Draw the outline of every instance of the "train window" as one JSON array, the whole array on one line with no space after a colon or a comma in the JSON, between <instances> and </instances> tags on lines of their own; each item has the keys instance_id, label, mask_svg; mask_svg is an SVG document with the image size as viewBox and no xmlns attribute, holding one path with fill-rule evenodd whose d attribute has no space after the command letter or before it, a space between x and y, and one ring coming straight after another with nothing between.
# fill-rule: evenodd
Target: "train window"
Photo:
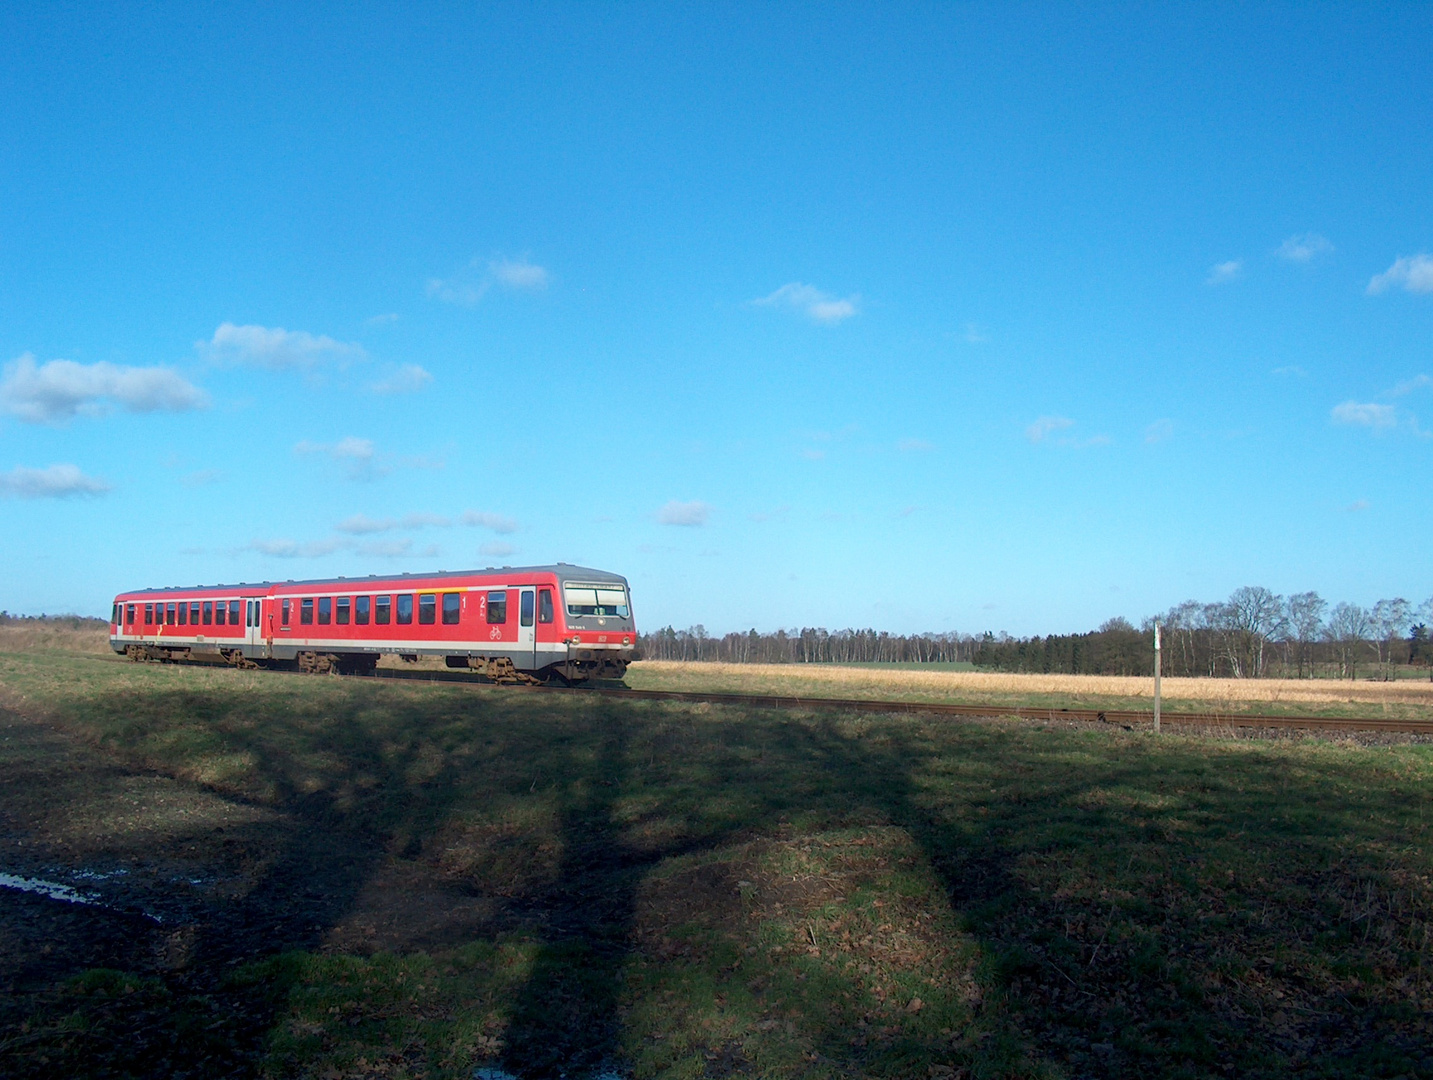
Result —
<instances>
[{"instance_id":1,"label":"train window","mask_svg":"<svg viewBox=\"0 0 1433 1080\"><path fill-rule=\"evenodd\" d=\"M625 591L621 586L609 585L568 584L564 586L564 597L568 614L575 616L593 615L626 618L630 615Z\"/></svg>"},{"instance_id":2,"label":"train window","mask_svg":"<svg viewBox=\"0 0 1433 1080\"><path fill-rule=\"evenodd\" d=\"M540 623L552 623L554 619L554 611L552 591L548 589L540 589L538 596L538 619Z\"/></svg>"},{"instance_id":3,"label":"train window","mask_svg":"<svg viewBox=\"0 0 1433 1080\"><path fill-rule=\"evenodd\" d=\"M204 601L202 607L202 623L205 625L212 625L213 617L213 601Z\"/></svg>"},{"instance_id":4,"label":"train window","mask_svg":"<svg viewBox=\"0 0 1433 1080\"><path fill-rule=\"evenodd\" d=\"M309 625L314 622L314 613L313 608L314 602L312 598L305 598L301 600L300 613L300 624Z\"/></svg>"},{"instance_id":5,"label":"train window","mask_svg":"<svg viewBox=\"0 0 1433 1080\"><path fill-rule=\"evenodd\" d=\"M224 625L225 619L226 601L217 601L215 604L215 613L214 620L216 625Z\"/></svg>"},{"instance_id":6,"label":"train window","mask_svg":"<svg viewBox=\"0 0 1433 1080\"><path fill-rule=\"evenodd\" d=\"M336 609L336 623L340 625L348 625L350 622L351 603L350 598L345 596L337 598Z\"/></svg>"},{"instance_id":7,"label":"train window","mask_svg":"<svg viewBox=\"0 0 1433 1080\"><path fill-rule=\"evenodd\" d=\"M190 609L190 623L193 625L200 625L200 613L201 607L200 602L194 601L189 605Z\"/></svg>"},{"instance_id":8,"label":"train window","mask_svg":"<svg viewBox=\"0 0 1433 1080\"><path fill-rule=\"evenodd\" d=\"M154 606L151 602L144 605L144 625L153 625L153 610Z\"/></svg>"},{"instance_id":9,"label":"train window","mask_svg":"<svg viewBox=\"0 0 1433 1080\"><path fill-rule=\"evenodd\" d=\"M281 626L286 627L290 625L291 611L291 600L285 597L281 603Z\"/></svg>"},{"instance_id":10,"label":"train window","mask_svg":"<svg viewBox=\"0 0 1433 1080\"><path fill-rule=\"evenodd\" d=\"M332 615L332 597L322 597L318 599L318 623L321 625L326 625L331 623Z\"/></svg>"},{"instance_id":11,"label":"train window","mask_svg":"<svg viewBox=\"0 0 1433 1080\"><path fill-rule=\"evenodd\" d=\"M120 611L120 605L117 603L112 603L111 623L115 625L119 624L121 620Z\"/></svg>"},{"instance_id":12,"label":"train window","mask_svg":"<svg viewBox=\"0 0 1433 1080\"><path fill-rule=\"evenodd\" d=\"M228 623L232 626L238 626L240 622L240 601L236 599L228 601Z\"/></svg>"},{"instance_id":13,"label":"train window","mask_svg":"<svg viewBox=\"0 0 1433 1080\"><path fill-rule=\"evenodd\" d=\"M461 594L452 592L442 594L442 622L446 625L456 625L460 623L461 607Z\"/></svg>"},{"instance_id":14,"label":"train window","mask_svg":"<svg viewBox=\"0 0 1433 1080\"><path fill-rule=\"evenodd\" d=\"M436 603L436 598L434 594L419 594L419 624L431 624L435 623Z\"/></svg>"},{"instance_id":15,"label":"train window","mask_svg":"<svg viewBox=\"0 0 1433 1080\"><path fill-rule=\"evenodd\" d=\"M387 595L379 595L375 599L374 622L379 625L386 625L390 623L391 611L391 597Z\"/></svg>"},{"instance_id":16,"label":"train window","mask_svg":"<svg viewBox=\"0 0 1433 1080\"><path fill-rule=\"evenodd\" d=\"M530 590L523 590L520 594L520 626L533 626L534 614L534 593Z\"/></svg>"},{"instance_id":17,"label":"train window","mask_svg":"<svg viewBox=\"0 0 1433 1080\"><path fill-rule=\"evenodd\" d=\"M486 621L490 624L505 624L507 620L507 594L505 590L487 592L487 614Z\"/></svg>"},{"instance_id":18,"label":"train window","mask_svg":"<svg viewBox=\"0 0 1433 1080\"><path fill-rule=\"evenodd\" d=\"M176 605L172 602L168 602L165 607L165 621L166 625L174 625L176 622Z\"/></svg>"},{"instance_id":19,"label":"train window","mask_svg":"<svg viewBox=\"0 0 1433 1080\"><path fill-rule=\"evenodd\" d=\"M177 611L178 619L177 618L178 625L187 625L188 604L184 602L179 602Z\"/></svg>"},{"instance_id":20,"label":"train window","mask_svg":"<svg viewBox=\"0 0 1433 1080\"><path fill-rule=\"evenodd\" d=\"M357 625L368 625L370 616L370 597L366 596L357 596L354 601L354 620Z\"/></svg>"},{"instance_id":21,"label":"train window","mask_svg":"<svg viewBox=\"0 0 1433 1080\"><path fill-rule=\"evenodd\" d=\"M396 623L401 624L411 624L413 620L413 594L400 594L397 598L397 612Z\"/></svg>"},{"instance_id":22,"label":"train window","mask_svg":"<svg viewBox=\"0 0 1433 1080\"><path fill-rule=\"evenodd\" d=\"M128 604L126 610L126 622L132 626L136 620L136 604Z\"/></svg>"}]
</instances>

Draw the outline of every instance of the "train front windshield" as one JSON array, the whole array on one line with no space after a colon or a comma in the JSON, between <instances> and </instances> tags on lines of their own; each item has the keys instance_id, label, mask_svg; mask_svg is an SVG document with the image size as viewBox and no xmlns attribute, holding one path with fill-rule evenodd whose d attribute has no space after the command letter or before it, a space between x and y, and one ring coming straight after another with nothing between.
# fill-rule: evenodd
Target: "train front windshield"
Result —
<instances>
[{"instance_id":1,"label":"train front windshield","mask_svg":"<svg viewBox=\"0 0 1433 1080\"><path fill-rule=\"evenodd\" d=\"M573 617L594 616L625 618L631 617L625 588L621 585L607 584L577 584L564 585L564 601L568 615Z\"/></svg>"}]
</instances>

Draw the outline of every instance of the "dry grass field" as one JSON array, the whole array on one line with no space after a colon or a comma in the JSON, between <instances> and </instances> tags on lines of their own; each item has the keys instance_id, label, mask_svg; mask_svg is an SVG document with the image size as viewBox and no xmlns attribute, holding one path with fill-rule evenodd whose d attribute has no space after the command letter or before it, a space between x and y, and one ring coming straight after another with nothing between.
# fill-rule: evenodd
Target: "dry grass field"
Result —
<instances>
[{"instance_id":1,"label":"dry grass field","mask_svg":"<svg viewBox=\"0 0 1433 1080\"><path fill-rule=\"evenodd\" d=\"M1134 677L1024 674L828 665L749 665L643 660L631 668L626 682L635 688L897 700L919 700L1020 705L1149 709L1152 703L1153 679ZM1166 678L1161 685L1165 709L1191 711L1339 714L1363 716L1433 716L1433 683L1407 680L1386 682L1366 681Z\"/></svg>"},{"instance_id":2,"label":"dry grass field","mask_svg":"<svg viewBox=\"0 0 1433 1080\"><path fill-rule=\"evenodd\" d=\"M107 630L103 625L72 627L58 621L42 621L37 620L0 625L0 653L38 651L114 656L108 644Z\"/></svg>"}]
</instances>

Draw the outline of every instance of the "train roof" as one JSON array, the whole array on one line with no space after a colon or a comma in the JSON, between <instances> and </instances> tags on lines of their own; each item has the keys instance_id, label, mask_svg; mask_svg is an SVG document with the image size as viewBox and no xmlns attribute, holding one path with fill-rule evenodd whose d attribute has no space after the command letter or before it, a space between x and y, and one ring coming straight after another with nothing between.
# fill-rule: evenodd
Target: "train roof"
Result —
<instances>
[{"instance_id":1,"label":"train roof","mask_svg":"<svg viewBox=\"0 0 1433 1080\"><path fill-rule=\"evenodd\" d=\"M410 572L382 575L314 579L249 582L226 584L157 587L124 590L119 595L131 593L158 593L206 591L233 591L270 588L277 586L350 586L364 582L397 581L407 578L430 580L453 579L492 575L514 575L538 573L554 573L561 579L597 582L627 582L623 576L606 571L563 563L513 567L508 566L456 571Z\"/></svg>"}]
</instances>

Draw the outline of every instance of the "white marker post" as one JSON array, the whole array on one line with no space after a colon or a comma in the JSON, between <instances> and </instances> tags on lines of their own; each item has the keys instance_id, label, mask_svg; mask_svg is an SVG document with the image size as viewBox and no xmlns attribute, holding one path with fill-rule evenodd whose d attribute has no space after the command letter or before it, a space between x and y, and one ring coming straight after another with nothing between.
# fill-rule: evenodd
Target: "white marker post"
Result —
<instances>
[{"instance_id":1,"label":"white marker post","mask_svg":"<svg viewBox=\"0 0 1433 1080\"><path fill-rule=\"evenodd\" d=\"M1156 621L1154 627L1154 698L1153 729L1155 733L1159 733L1161 728L1161 643L1160 624Z\"/></svg>"}]
</instances>

